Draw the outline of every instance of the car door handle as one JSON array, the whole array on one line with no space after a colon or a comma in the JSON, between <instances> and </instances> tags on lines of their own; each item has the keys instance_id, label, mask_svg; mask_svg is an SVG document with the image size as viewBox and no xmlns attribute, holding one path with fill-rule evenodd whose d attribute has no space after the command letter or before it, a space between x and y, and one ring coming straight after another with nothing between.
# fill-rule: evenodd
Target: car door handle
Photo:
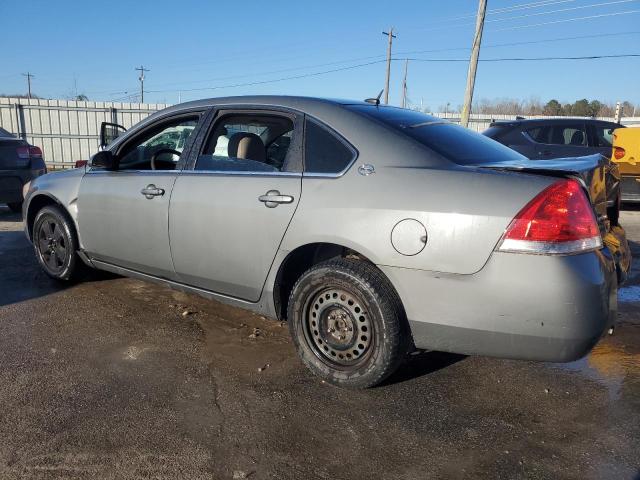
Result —
<instances>
[{"instance_id":1,"label":"car door handle","mask_svg":"<svg viewBox=\"0 0 640 480\"><path fill-rule=\"evenodd\" d=\"M161 196L164 195L165 191L164 189L156 187L154 184L149 184L148 186L142 189L140 193L146 197L147 199L151 199L157 196Z\"/></svg>"},{"instance_id":2,"label":"car door handle","mask_svg":"<svg viewBox=\"0 0 640 480\"><path fill-rule=\"evenodd\" d=\"M265 195L261 195L258 199L259 201L264 203L266 207L270 208L274 208L280 204L285 204L292 203L294 199L293 196L285 195L281 195L278 190L269 190Z\"/></svg>"}]
</instances>

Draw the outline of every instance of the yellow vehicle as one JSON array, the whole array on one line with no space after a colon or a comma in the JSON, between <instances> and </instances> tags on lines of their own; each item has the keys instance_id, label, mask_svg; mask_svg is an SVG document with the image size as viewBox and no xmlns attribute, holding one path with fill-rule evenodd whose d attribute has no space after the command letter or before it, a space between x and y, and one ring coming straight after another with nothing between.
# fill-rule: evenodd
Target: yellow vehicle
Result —
<instances>
[{"instance_id":1,"label":"yellow vehicle","mask_svg":"<svg viewBox=\"0 0 640 480\"><path fill-rule=\"evenodd\" d=\"M621 177L621 200L624 202L640 202L640 128L617 128L613 133L612 161L618 164Z\"/></svg>"}]
</instances>

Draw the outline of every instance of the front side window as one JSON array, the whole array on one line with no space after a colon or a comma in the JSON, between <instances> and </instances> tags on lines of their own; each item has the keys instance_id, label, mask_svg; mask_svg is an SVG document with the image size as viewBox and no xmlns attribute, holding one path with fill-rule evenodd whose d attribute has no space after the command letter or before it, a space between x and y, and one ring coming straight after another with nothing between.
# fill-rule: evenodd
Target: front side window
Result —
<instances>
[{"instance_id":1,"label":"front side window","mask_svg":"<svg viewBox=\"0 0 640 480\"><path fill-rule=\"evenodd\" d=\"M307 119L305 129L305 173L332 174L338 174L344 171L351 163L355 156L354 152L339 138L334 134L314 121Z\"/></svg>"},{"instance_id":2,"label":"front side window","mask_svg":"<svg viewBox=\"0 0 640 480\"><path fill-rule=\"evenodd\" d=\"M285 170L294 128L293 121L288 117L269 114L229 114L221 117L214 125L196 162L195 169L218 172L279 172Z\"/></svg>"},{"instance_id":3,"label":"front side window","mask_svg":"<svg viewBox=\"0 0 640 480\"><path fill-rule=\"evenodd\" d=\"M198 117L182 117L181 119L168 122L141 134L139 138L130 143L126 144L124 149L119 155L119 170L174 170L180 160L188 139L194 131L198 121Z\"/></svg>"}]
</instances>

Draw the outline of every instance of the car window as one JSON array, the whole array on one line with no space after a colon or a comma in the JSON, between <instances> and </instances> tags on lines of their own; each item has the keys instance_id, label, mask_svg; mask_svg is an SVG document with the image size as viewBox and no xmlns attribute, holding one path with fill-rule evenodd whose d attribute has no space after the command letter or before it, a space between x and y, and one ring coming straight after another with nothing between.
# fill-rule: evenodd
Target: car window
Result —
<instances>
[{"instance_id":1,"label":"car window","mask_svg":"<svg viewBox=\"0 0 640 480\"><path fill-rule=\"evenodd\" d=\"M294 127L291 118L270 114L231 114L222 117L216 121L207 139L203 150L196 162L195 169L220 172L276 172L284 170L286 163Z\"/></svg>"},{"instance_id":2,"label":"car window","mask_svg":"<svg viewBox=\"0 0 640 480\"><path fill-rule=\"evenodd\" d=\"M414 139L445 158L460 165L475 165L514 160L522 160L526 158L517 152L494 140L453 123L415 111L393 107L380 107L365 105L354 105L348 107L376 120Z\"/></svg>"},{"instance_id":3,"label":"car window","mask_svg":"<svg viewBox=\"0 0 640 480\"><path fill-rule=\"evenodd\" d=\"M305 129L305 173L337 174L343 172L349 165L355 157L354 151L347 146L344 142L333 133L316 122L312 120L307 119Z\"/></svg>"},{"instance_id":4,"label":"car window","mask_svg":"<svg viewBox=\"0 0 640 480\"><path fill-rule=\"evenodd\" d=\"M119 170L174 170L181 157L187 141L193 132L198 122L198 117L182 117L181 119L166 123L159 127L143 133L131 143L126 144L125 148L119 155Z\"/></svg>"},{"instance_id":5,"label":"car window","mask_svg":"<svg viewBox=\"0 0 640 480\"><path fill-rule=\"evenodd\" d=\"M609 126L605 125L595 125L594 128L595 133L594 142L596 147L611 147L613 143L613 132L616 127Z\"/></svg>"},{"instance_id":6,"label":"car window","mask_svg":"<svg viewBox=\"0 0 640 480\"><path fill-rule=\"evenodd\" d=\"M537 127L526 130L529 137L534 141L538 143L557 145L587 146L587 137L585 129L582 124L567 124L565 125L550 125Z\"/></svg>"}]
</instances>

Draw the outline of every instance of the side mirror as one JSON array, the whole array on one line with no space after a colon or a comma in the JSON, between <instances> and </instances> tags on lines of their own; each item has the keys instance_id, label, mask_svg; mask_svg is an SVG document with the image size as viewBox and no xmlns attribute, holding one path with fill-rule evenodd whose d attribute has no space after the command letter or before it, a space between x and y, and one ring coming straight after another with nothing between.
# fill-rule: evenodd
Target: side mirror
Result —
<instances>
[{"instance_id":1,"label":"side mirror","mask_svg":"<svg viewBox=\"0 0 640 480\"><path fill-rule=\"evenodd\" d=\"M96 169L113 170L117 170L117 164L116 159L111 151L103 150L93 155L91 159L91 167Z\"/></svg>"},{"instance_id":2,"label":"side mirror","mask_svg":"<svg viewBox=\"0 0 640 480\"><path fill-rule=\"evenodd\" d=\"M114 123L102 122L100 129L100 147L103 148L107 146L117 138L123 134L127 130L122 126Z\"/></svg>"}]
</instances>

